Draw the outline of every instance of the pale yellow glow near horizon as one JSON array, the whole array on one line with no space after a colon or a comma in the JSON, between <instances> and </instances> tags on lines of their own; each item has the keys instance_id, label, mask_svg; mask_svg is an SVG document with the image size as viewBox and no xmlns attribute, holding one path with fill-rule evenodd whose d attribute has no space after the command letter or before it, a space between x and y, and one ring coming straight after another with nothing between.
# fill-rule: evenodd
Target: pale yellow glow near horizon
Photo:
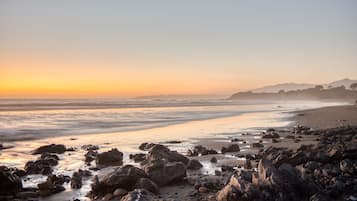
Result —
<instances>
[{"instance_id":1,"label":"pale yellow glow near horizon","mask_svg":"<svg viewBox=\"0 0 357 201\"><path fill-rule=\"evenodd\" d=\"M313 72L309 74L298 73L292 74L288 70L274 71L268 69L273 67L284 68L284 62L279 65L273 62L261 62L257 60L242 60L239 65L236 61L219 62L207 61L197 61L179 62L172 60L158 60L144 58L140 61L129 58L122 58L118 60L101 60L93 58L71 59L45 55L41 56L28 55L28 57L22 56L17 58L9 56L3 57L0 63L0 97L73 97L131 97L149 95L202 94L211 94L229 95L238 91L249 90L264 85L290 81L295 82L292 77L299 78L303 81L322 82L317 79L312 79L319 72ZM327 71L324 76L328 79L330 75L336 75ZM219 65L225 65L224 69L220 70ZM296 67L304 63L295 63Z\"/></svg>"}]
</instances>

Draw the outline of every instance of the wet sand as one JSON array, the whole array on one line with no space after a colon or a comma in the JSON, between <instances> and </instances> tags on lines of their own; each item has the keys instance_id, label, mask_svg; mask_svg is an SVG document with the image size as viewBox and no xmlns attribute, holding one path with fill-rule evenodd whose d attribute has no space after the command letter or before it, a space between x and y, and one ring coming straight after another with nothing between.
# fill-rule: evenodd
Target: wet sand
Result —
<instances>
[{"instance_id":1,"label":"wet sand","mask_svg":"<svg viewBox=\"0 0 357 201\"><path fill-rule=\"evenodd\" d=\"M336 106L326 107L315 109L305 110L293 112L294 116L290 119L294 122L293 125L297 125L298 124L306 126L317 129L332 128L342 126L353 125L357 125L357 105L347 105L345 106Z\"/></svg>"}]
</instances>

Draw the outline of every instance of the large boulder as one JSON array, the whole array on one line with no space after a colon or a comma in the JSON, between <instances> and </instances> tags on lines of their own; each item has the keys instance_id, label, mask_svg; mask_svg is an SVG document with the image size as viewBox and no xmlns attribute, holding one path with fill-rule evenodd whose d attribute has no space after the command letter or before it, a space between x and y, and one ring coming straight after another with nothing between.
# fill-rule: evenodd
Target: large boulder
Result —
<instances>
[{"instance_id":1,"label":"large boulder","mask_svg":"<svg viewBox=\"0 0 357 201\"><path fill-rule=\"evenodd\" d=\"M127 194L126 196L122 197L120 201L149 201L153 200L153 195L151 193L144 189L135 189Z\"/></svg>"},{"instance_id":2,"label":"large boulder","mask_svg":"<svg viewBox=\"0 0 357 201\"><path fill-rule=\"evenodd\" d=\"M100 166L117 166L122 165L123 161L123 153L119 151L115 148L110 150L109 151L97 154L96 159L96 164Z\"/></svg>"},{"instance_id":3,"label":"large boulder","mask_svg":"<svg viewBox=\"0 0 357 201\"><path fill-rule=\"evenodd\" d=\"M222 148L221 150L222 154L229 152L239 152L240 150L240 148L238 144L231 144L227 147L222 147Z\"/></svg>"},{"instance_id":4,"label":"large boulder","mask_svg":"<svg viewBox=\"0 0 357 201\"><path fill-rule=\"evenodd\" d=\"M15 174L10 171L7 167L2 166L1 168L0 166L0 195L9 195L14 194L22 190L22 182L20 178Z\"/></svg>"},{"instance_id":5,"label":"large boulder","mask_svg":"<svg viewBox=\"0 0 357 201\"><path fill-rule=\"evenodd\" d=\"M100 196L104 196L105 194L114 192L115 189L120 188L128 190L132 190L134 185L135 185L140 178L144 178L147 177L147 176L143 170L138 168L131 165L126 165L126 166L119 168L117 168L113 171L107 174L101 178L95 177L95 179L92 185L92 189L91 194L92 197Z\"/></svg>"},{"instance_id":6,"label":"large boulder","mask_svg":"<svg viewBox=\"0 0 357 201\"><path fill-rule=\"evenodd\" d=\"M53 153L62 154L67 150L65 146L61 144L52 144L48 145L42 146L33 151L33 154L38 154L49 153Z\"/></svg>"},{"instance_id":7,"label":"large boulder","mask_svg":"<svg viewBox=\"0 0 357 201\"><path fill-rule=\"evenodd\" d=\"M146 159L149 161L161 160L163 159L168 161L169 162L182 162L183 164L187 164L189 161L189 159L185 156L181 154L176 151L172 151L165 146L163 145L157 144L152 147L149 152Z\"/></svg>"},{"instance_id":8,"label":"large boulder","mask_svg":"<svg viewBox=\"0 0 357 201\"><path fill-rule=\"evenodd\" d=\"M53 166L57 164L57 161L52 159L41 159L34 161L30 161L26 163L24 169L26 172L26 174L40 174L47 175L51 174L53 170L52 167Z\"/></svg>"},{"instance_id":9,"label":"large boulder","mask_svg":"<svg viewBox=\"0 0 357 201\"><path fill-rule=\"evenodd\" d=\"M186 175L186 169L185 165L181 162L166 162L162 160L154 160L156 161L151 161L147 164L144 167L144 169L149 178L154 181L154 182L160 186L162 186L173 182L176 181L182 180Z\"/></svg>"}]
</instances>

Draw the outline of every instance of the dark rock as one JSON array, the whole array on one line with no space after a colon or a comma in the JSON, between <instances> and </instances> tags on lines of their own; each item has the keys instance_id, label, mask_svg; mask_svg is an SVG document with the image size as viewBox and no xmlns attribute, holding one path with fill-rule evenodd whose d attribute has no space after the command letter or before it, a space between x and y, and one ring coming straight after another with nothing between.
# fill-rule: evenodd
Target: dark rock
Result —
<instances>
[{"instance_id":1,"label":"dark rock","mask_svg":"<svg viewBox=\"0 0 357 201\"><path fill-rule=\"evenodd\" d=\"M145 160L146 158L146 154L140 153L136 154L130 154L129 157L131 159L135 161L133 162L141 162Z\"/></svg>"},{"instance_id":2,"label":"dark rock","mask_svg":"<svg viewBox=\"0 0 357 201\"><path fill-rule=\"evenodd\" d=\"M255 143L251 144L251 147L254 148L260 148L264 147L264 145L260 143Z\"/></svg>"},{"instance_id":3,"label":"dark rock","mask_svg":"<svg viewBox=\"0 0 357 201\"><path fill-rule=\"evenodd\" d=\"M222 153L223 154L229 152L239 152L240 150L239 145L237 144L231 144L227 147L222 147L221 151Z\"/></svg>"},{"instance_id":4,"label":"dark rock","mask_svg":"<svg viewBox=\"0 0 357 201\"><path fill-rule=\"evenodd\" d=\"M221 168L222 172L228 172L226 171L230 172L233 172L234 171L234 167L232 166L222 165Z\"/></svg>"},{"instance_id":5,"label":"dark rock","mask_svg":"<svg viewBox=\"0 0 357 201\"><path fill-rule=\"evenodd\" d=\"M212 157L210 160L211 163L217 163L217 158L216 157Z\"/></svg>"},{"instance_id":6,"label":"dark rock","mask_svg":"<svg viewBox=\"0 0 357 201\"><path fill-rule=\"evenodd\" d=\"M71 184L70 184L72 189L80 189L82 186L82 175L78 172L74 172L71 179Z\"/></svg>"},{"instance_id":7,"label":"dark rock","mask_svg":"<svg viewBox=\"0 0 357 201\"><path fill-rule=\"evenodd\" d=\"M52 166L57 165L57 160L56 160L52 158L48 159L41 159L34 161L30 161L26 163L24 169L26 172L26 174L39 174L48 175L52 173Z\"/></svg>"},{"instance_id":8,"label":"dark rock","mask_svg":"<svg viewBox=\"0 0 357 201\"><path fill-rule=\"evenodd\" d=\"M165 143L170 144L178 144L182 143L182 141L174 140L170 141L166 141Z\"/></svg>"},{"instance_id":9,"label":"dark rock","mask_svg":"<svg viewBox=\"0 0 357 201\"><path fill-rule=\"evenodd\" d=\"M193 170L197 170L202 168L203 166L198 160L194 159L190 160L187 166L187 169Z\"/></svg>"},{"instance_id":10,"label":"dark rock","mask_svg":"<svg viewBox=\"0 0 357 201\"><path fill-rule=\"evenodd\" d=\"M42 196L44 197L64 191L65 189L62 185L58 184L56 184L52 182L53 178L49 177L48 177L46 181L37 185L38 187L40 196Z\"/></svg>"},{"instance_id":11,"label":"dark rock","mask_svg":"<svg viewBox=\"0 0 357 201\"><path fill-rule=\"evenodd\" d=\"M3 166L4 167L0 167L0 195L9 195L17 193L21 191L22 189L22 182L20 178L9 170L8 168Z\"/></svg>"},{"instance_id":12,"label":"dark rock","mask_svg":"<svg viewBox=\"0 0 357 201\"><path fill-rule=\"evenodd\" d=\"M194 150L188 150L187 156L196 156L200 155L204 156L202 155L218 154L218 152L212 149L209 149L201 145L197 145L192 149Z\"/></svg>"},{"instance_id":13,"label":"dark rock","mask_svg":"<svg viewBox=\"0 0 357 201\"><path fill-rule=\"evenodd\" d=\"M33 154L38 154L49 153L53 153L62 154L66 151L66 147L64 145L60 144L50 144L52 145L48 145L42 146L33 151Z\"/></svg>"},{"instance_id":14,"label":"dark rock","mask_svg":"<svg viewBox=\"0 0 357 201\"><path fill-rule=\"evenodd\" d=\"M97 145L93 145L89 144L87 145L83 145L81 148L87 151L91 151L90 150L94 151L99 150L99 147Z\"/></svg>"},{"instance_id":15,"label":"dark rock","mask_svg":"<svg viewBox=\"0 0 357 201\"><path fill-rule=\"evenodd\" d=\"M161 186L177 181L182 180L186 175L186 169L184 164L180 162L171 162L167 163L162 160L154 160L156 161L151 161L147 164L145 165L144 169L149 178L154 181L154 182L160 186Z\"/></svg>"},{"instance_id":16,"label":"dark rock","mask_svg":"<svg viewBox=\"0 0 357 201\"><path fill-rule=\"evenodd\" d=\"M146 151L150 149L151 148L157 144L151 143L144 142L146 143L142 143L139 147L140 150Z\"/></svg>"},{"instance_id":17,"label":"dark rock","mask_svg":"<svg viewBox=\"0 0 357 201\"><path fill-rule=\"evenodd\" d=\"M161 145L157 144L159 145L154 145L150 150L147 156L147 160L149 161L162 160L162 159L166 160L170 162L181 162L184 164L188 164L189 160L187 157L175 151L173 151L169 150L166 146Z\"/></svg>"},{"instance_id":18,"label":"dark rock","mask_svg":"<svg viewBox=\"0 0 357 201\"><path fill-rule=\"evenodd\" d=\"M159 189L156 183L151 180L147 178L140 178L136 183L134 186L134 188L139 189L145 189L153 193L157 194L159 191Z\"/></svg>"},{"instance_id":19,"label":"dark rock","mask_svg":"<svg viewBox=\"0 0 357 201\"><path fill-rule=\"evenodd\" d=\"M107 194L108 193L112 193L115 189L120 188L122 188L127 190L131 190L136 183L140 178L143 178L148 177L147 176L144 171L140 169L130 165L127 165L120 168L117 168L100 179L96 176L93 183L92 184L92 189L90 193L90 197L97 197L97 196L101 197Z\"/></svg>"},{"instance_id":20,"label":"dark rock","mask_svg":"<svg viewBox=\"0 0 357 201\"><path fill-rule=\"evenodd\" d=\"M151 193L144 189L135 189L135 190L130 192L125 196L120 200L122 201L149 201L153 200L153 197Z\"/></svg>"},{"instance_id":21,"label":"dark rock","mask_svg":"<svg viewBox=\"0 0 357 201\"><path fill-rule=\"evenodd\" d=\"M69 176L61 175L50 175L47 177L47 181L52 184L55 185L64 185L62 184L66 183L70 182L71 178Z\"/></svg>"},{"instance_id":22,"label":"dark rock","mask_svg":"<svg viewBox=\"0 0 357 201\"><path fill-rule=\"evenodd\" d=\"M252 167L251 161L247 159L244 165L244 168L247 169L251 169Z\"/></svg>"},{"instance_id":23,"label":"dark rock","mask_svg":"<svg viewBox=\"0 0 357 201\"><path fill-rule=\"evenodd\" d=\"M85 155L85 161L87 165L90 165L91 162L95 160L98 154L98 152L94 150L88 150L88 151Z\"/></svg>"},{"instance_id":24,"label":"dark rock","mask_svg":"<svg viewBox=\"0 0 357 201\"><path fill-rule=\"evenodd\" d=\"M119 151L115 148L109 151L97 154L96 160L96 164L98 165L105 166L117 166L122 165L123 161L123 153Z\"/></svg>"},{"instance_id":25,"label":"dark rock","mask_svg":"<svg viewBox=\"0 0 357 201\"><path fill-rule=\"evenodd\" d=\"M273 132L273 133L266 134L261 137L264 139L275 139L280 138L280 135L277 133Z\"/></svg>"}]
</instances>

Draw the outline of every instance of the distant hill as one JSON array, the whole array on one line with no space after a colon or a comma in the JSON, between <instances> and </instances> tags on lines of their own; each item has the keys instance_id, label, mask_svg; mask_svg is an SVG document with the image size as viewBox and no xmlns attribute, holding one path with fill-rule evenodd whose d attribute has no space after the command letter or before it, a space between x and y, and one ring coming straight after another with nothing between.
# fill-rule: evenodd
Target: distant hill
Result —
<instances>
[{"instance_id":1,"label":"distant hill","mask_svg":"<svg viewBox=\"0 0 357 201\"><path fill-rule=\"evenodd\" d=\"M282 90L287 91L301 90L315 87L316 85L317 84L299 83L283 83L279 84L266 86L259 88L251 90L252 92L257 93L276 93ZM353 83L357 83L357 80L353 80L349 79L345 78L347 79L344 79L325 84L321 83L322 86L324 86L324 88L333 88L343 86L349 89L350 85Z\"/></svg>"},{"instance_id":2,"label":"distant hill","mask_svg":"<svg viewBox=\"0 0 357 201\"><path fill-rule=\"evenodd\" d=\"M308 84L290 83L281 83L283 84L279 84L266 86L252 90L252 92L261 93L275 93L280 91L281 90L288 91L305 89L314 87L316 85L312 84Z\"/></svg>"},{"instance_id":3,"label":"distant hill","mask_svg":"<svg viewBox=\"0 0 357 201\"><path fill-rule=\"evenodd\" d=\"M328 88L329 89L323 89L322 86L317 86L315 87L306 89L289 91L281 91L277 93L268 93L250 92L252 91L244 92L239 92L232 95L229 99L234 100L311 100L334 101L349 101L353 102L357 100L357 90L346 89L344 86Z\"/></svg>"},{"instance_id":4,"label":"distant hill","mask_svg":"<svg viewBox=\"0 0 357 201\"><path fill-rule=\"evenodd\" d=\"M336 81L326 84L322 85L327 88L332 87L337 87L344 86L348 89L349 89L351 84L356 83L357 83L357 80L353 80L349 79L345 78L347 79L344 79Z\"/></svg>"}]
</instances>

